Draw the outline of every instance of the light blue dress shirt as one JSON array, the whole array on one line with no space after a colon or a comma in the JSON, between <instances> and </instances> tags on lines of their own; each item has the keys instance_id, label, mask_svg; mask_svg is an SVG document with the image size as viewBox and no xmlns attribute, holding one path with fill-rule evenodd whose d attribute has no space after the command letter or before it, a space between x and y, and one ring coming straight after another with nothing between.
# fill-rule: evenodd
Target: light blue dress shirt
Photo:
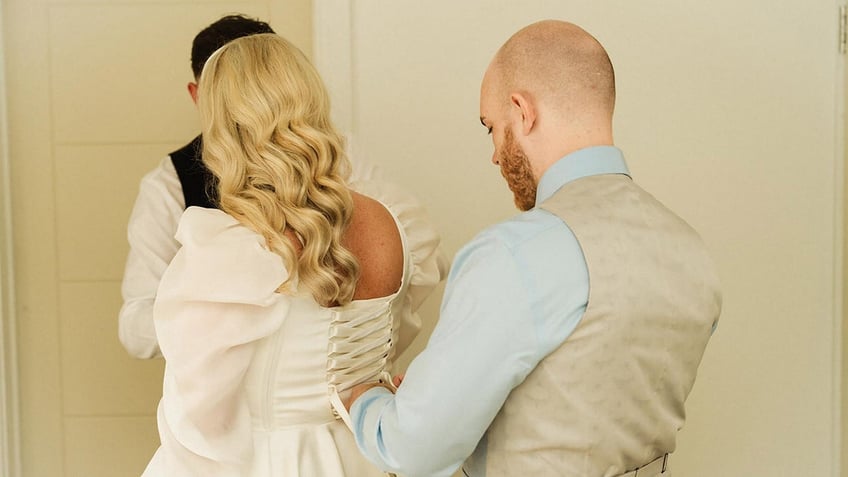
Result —
<instances>
[{"instance_id":1,"label":"light blue dress shirt","mask_svg":"<svg viewBox=\"0 0 848 477\"><path fill-rule=\"evenodd\" d=\"M353 405L351 414L357 445L368 459L385 470L411 477L450 477L473 452L473 468L463 469L471 477L484 477L486 441L478 445L512 389L521 383L543 358L560 346L577 326L587 306L589 287L587 266L577 239L561 219L537 207L566 183L583 177L600 174L629 174L621 150L611 146L599 146L580 150L564 157L550 167L539 181L535 208L484 230L458 252L450 272L438 323L424 351L412 362L396 396L383 388L374 388L363 394Z\"/></svg>"}]
</instances>

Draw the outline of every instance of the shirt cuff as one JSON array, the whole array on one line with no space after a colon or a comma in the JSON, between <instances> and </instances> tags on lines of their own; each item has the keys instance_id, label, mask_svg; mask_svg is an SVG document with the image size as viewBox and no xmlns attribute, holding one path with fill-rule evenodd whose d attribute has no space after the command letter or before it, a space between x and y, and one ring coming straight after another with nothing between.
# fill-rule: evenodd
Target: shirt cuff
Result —
<instances>
[{"instance_id":1,"label":"shirt cuff","mask_svg":"<svg viewBox=\"0 0 848 477\"><path fill-rule=\"evenodd\" d=\"M397 463L388 452L384 444L380 427L382 416L386 408L392 403L394 396L390 391L382 387L375 387L362 394L352 405L350 413L355 439L358 447L365 457L374 464L384 470L392 470L397 468Z\"/></svg>"}]
</instances>

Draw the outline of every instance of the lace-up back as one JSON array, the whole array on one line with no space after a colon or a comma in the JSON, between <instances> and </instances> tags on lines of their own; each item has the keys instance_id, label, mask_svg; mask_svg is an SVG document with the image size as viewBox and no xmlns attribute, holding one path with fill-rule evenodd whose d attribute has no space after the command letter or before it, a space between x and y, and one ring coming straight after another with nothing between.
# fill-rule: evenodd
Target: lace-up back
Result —
<instances>
[{"instance_id":1,"label":"lace-up back","mask_svg":"<svg viewBox=\"0 0 848 477\"><path fill-rule=\"evenodd\" d=\"M352 428L348 415L342 403L342 396L347 394L351 388L359 384L380 379L391 384L391 376L388 369L388 360L392 346L392 317L390 303L381 302L353 303L355 312L345 310L334 311L330 329L327 368L327 377L329 397L336 415L343 419L348 427Z\"/></svg>"}]
</instances>

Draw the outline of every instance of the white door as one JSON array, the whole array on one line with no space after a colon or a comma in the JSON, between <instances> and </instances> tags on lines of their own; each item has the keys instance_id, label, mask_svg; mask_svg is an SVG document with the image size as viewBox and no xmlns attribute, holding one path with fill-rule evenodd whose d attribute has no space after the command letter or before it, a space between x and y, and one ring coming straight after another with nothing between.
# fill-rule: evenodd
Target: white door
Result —
<instances>
[{"instance_id":1,"label":"white door","mask_svg":"<svg viewBox=\"0 0 848 477\"><path fill-rule=\"evenodd\" d=\"M356 156L367 156L425 200L441 232L449 255L485 226L513 214L511 196L489 160L492 146L477 118L479 82L492 54L516 29L542 18L566 19L582 25L606 46L616 69L619 97L616 116L616 142L624 150L635 179L700 230L719 263L725 295L723 318L706 352L695 387L687 403L688 419L671 462L676 475L688 477L837 476L839 471L839 392L842 194L842 59L838 51L839 6L835 0L785 0L777 4L763 0L602 1L384 0L323 0L315 3L315 57L333 92L340 124L352 133Z\"/></svg>"},{"instance_id":2,"label":"white door","mask_svg":"<svg viewBox=\"0 0 848 477\"><path fill-rule=\"evenodd\" d=\"M261 18L309 52L311 48L311 0L2 0L2 81L0 108L8 108L8 123L0 111L0 128L8 127L8 138L0 132L0 154L9 150L9 169L0 169L0 355L0 477L116 477L140 475L159 444L155 410L161 395L163 360L132 360L118 341L118 314L121 304L120 285L127 253L126 226L142 176L171 152L195 136L199 130L195 111L185 86L192 78L189 58L194 34L225 14L239 12ZM14 295L9 262L12 237L14 241ZM19 379L16 389L8 369L17 368ZM17 322L11 326L12 298Z\"/></svg>"},{"instance_id":3,"label":"white door","mask_svg":"<svg viewBox=\"0 0 848 477\"><path fill-rule=\"evenodd\" d=\"M6 106L6 83L5 58L3 47L3 12L0 4L0 476L14 476L19 474L18 452L19 440L18 396L17 379L17 357L14 337L16 333L13 317L12 259L9 167Z\"/></svg>"}]
</instances>

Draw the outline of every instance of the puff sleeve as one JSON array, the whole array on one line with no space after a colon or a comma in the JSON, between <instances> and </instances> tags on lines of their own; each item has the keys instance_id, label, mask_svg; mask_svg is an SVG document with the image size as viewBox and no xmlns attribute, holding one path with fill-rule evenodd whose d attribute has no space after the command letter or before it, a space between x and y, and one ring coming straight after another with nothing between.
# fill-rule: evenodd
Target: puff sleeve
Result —
<instances>
[{"instance_id":1,"label":"puff sleeve","mask_svg":"<svg viewBox=\"0 0 848 477\"><path fill-rule=\"evenodd\" d=\"M190 207L182 216L176 237L182 246L162 277L154 307L154 324L166 365L162 396L157 413L161 444L142 477L233 476L246 475L253 456L251 419L242 383L252 358L256 342L278 330L288 314L289 302L286 296L274 292L288 276L281 258L265 248L262 237L238 223L235 219L219 210Z\"/></svg>"}]
</instances>

